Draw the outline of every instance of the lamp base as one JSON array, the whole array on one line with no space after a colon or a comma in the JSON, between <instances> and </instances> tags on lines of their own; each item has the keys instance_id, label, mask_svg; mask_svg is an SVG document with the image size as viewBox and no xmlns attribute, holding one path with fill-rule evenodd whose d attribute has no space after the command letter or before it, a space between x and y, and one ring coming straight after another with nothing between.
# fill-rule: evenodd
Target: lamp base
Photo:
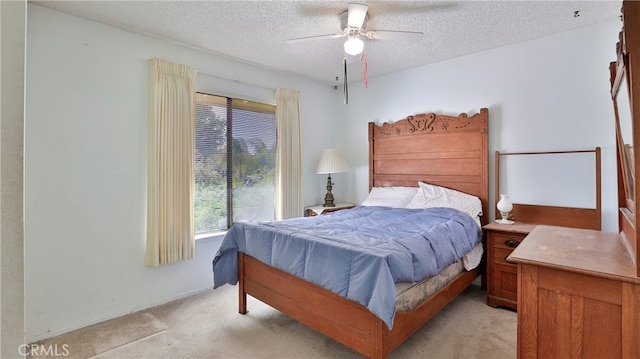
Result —
<instances>
[{"instance_id":1,"label":"lamp base","mask_svg":"<svg viewBox=\"0 0 640 359\"><path fill-rule=\"evenodd\" d=\"M499 224L504 224L509 225L514 224L514 222L513 220L503 219L496 219L495 222Z\"/></svg>"},{"instance_id":2,"label":"lamp base","mask_svg":"<svg viewBox=\"0 0 640 359\"><path fill-rule=\"evenodd\" d=\"M324 207L335 207L334 200L334 199L331 193L329 192L328 192L325 197L325 201L323 204Z\"/></svg>"},{"instance_id":3,"label":"lamp base","mask_svg":"<svg viewBox=\"0 0 640 359\"><path fill-rule=\"evenodd\" d=\"M334 198L331 192L332 188L331 176L328 173L327 186L327 192L325 196L325 201L323 204L324 207L335 207L334 200Z\"/></svg>"}]
</instances>

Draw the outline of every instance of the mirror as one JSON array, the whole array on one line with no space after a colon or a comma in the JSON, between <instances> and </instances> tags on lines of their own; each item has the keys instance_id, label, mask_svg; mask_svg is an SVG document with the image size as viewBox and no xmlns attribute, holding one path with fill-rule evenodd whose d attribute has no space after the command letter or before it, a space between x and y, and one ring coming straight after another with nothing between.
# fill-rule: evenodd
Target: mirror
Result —
<instances>
[{"instance_id":1,"label":"mirror","mask_svg":"<svg viewBox=\"0 0 640 359\"><path fill-rule=\"evenodd\" d=\"M635 215L634 197L635 199L635 175L633 137L633 127L628 83L624 64L625 62L622 57L618 63L614 85L612 88L612 93L614 101L614 109L616 116L616 124L619 148L622 158L622 170L626 202L626 207L632 211Z\"/></svg>"}]
</instances>

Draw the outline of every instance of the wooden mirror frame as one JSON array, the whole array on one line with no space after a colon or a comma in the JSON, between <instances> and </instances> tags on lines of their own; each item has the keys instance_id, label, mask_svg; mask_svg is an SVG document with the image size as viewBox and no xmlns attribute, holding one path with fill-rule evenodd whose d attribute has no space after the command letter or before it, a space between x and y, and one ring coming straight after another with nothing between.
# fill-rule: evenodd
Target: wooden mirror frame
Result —
<instances>
[{"instance_id":1,"label":"wooden mirror frame","mask_svg":"<svg viewBox=\"0 0 640 359\"><path fill-rule=\"evenodd\" d=\"M640 248L639 244L640 228L636 221L638 194L640 188L639 177L635 175L634 169L640 167L640 153L636 151L627 151L622 137L618 107L617 96L623 79L626 79L631 117L632 136L630 147L635 149L640 143L640 2L624 0L622 6L622 15L623 25L616 48L617 61L610 63L611 94L615 113L617 150L619 221L619 231L636 266L636 274L640 277ZM633 188L633 193L627 194L629 188Z\"/></svg>"},{"instance_id":2,"label":"wooden mirror frame","mask_svg":"<svg viewBox=\"0 0 640 359\"><path fill-rule=\"evenodd\" d=\"M513 208L511 212L513 219L519 222L542 224L576 228L601 230L601 156L601 148L597 147L593 149L558 151L520 152L495 152L495 198L494 209L499 199L500 190L501 184L500 179L501 157L510 156L558 156L580 154L593 154L594 171L594 180L595 186L593 195L595 204L594 208L584 208L550 205L519 203L513 202Z\"/></svg>"},{"instance_id":3,"label":"wooden mirror frame","mask_svg":"<svg viewBox=\"0 0 640 359\"><path fill-rule=\"evenodd\" d=\"M632 221L635 216L635 176L633 134L633 124L630 112L630 90L626 67L627 57L622 51L618 50L618 58L617 62L611 64L611 79L612 83L611 94L614 108L617 146L617 152L619 167L620 190L619 197L620 201L619 206ZM617 44L619 49L621 46L622 41Z\"/></svg>"}]
</instances>

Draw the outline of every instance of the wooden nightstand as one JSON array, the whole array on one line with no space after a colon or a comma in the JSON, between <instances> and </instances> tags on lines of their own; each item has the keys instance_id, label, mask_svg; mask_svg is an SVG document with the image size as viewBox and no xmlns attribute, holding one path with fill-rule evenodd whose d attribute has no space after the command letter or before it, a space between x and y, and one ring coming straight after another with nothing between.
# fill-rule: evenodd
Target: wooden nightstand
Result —
<instances>
[{"instance_id":1,"label":"wooden nightstand","mask_svg":"<svg viewBox=\"0 0 640 359\"><path fill-rule=\"evenodd\" d=\"M307 217L311 216L315 216L319 214L325 214L340 210L347 209L355 207L355 204L345 203L338 203L333 207L325 207L321 205L306 207L304 212L304 216Z\"/></svg>"},{"instance_id":2,"label":"wooden nightstand","mask_svg":"<svg viewBox=\"0 0 640 359\"><path fill-rule=\"evenodd\" d=\"M483 226L486 236L487 260L487 305L494 307L501 306L517 310L517 265L506 261L506 259L511 253L538 224L518 222L510 225L500 224L493 222Z\"/></svg>"}]
</instances>

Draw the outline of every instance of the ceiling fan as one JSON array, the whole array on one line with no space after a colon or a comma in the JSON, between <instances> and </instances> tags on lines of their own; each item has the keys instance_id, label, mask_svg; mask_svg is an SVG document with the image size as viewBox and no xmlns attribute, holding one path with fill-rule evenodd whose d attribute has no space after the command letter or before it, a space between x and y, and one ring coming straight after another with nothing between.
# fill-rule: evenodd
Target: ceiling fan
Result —
<instances>
[{"instance_id":1,"label":"ceiling fan","mask_svg":"<svg viewBox=\"0 0 640 359\"><path fill-rule=\"evenodd\" d=\"M365 67L365 74L364 79L365 89L367 86L367 60L363 53L364 47L364 42L361 37L371 40L393 40L418 41L424 36L422 32L403 31L393 30L366 30L366 25L368 18L368 5L357 3L349 3L347 10L340 14L341 28L342 31L337 33L297 38L285 40L289 43L291 43L328 38L335 38L348 37L344 44L344 51L348 56L343 57L344 73L343 82L344 104L348 104L347 62L351 62L356 58L364 61Z\"/></svg>"},{"instance_id":2,"label":"ceiling fan","mask_svg":"<svg viewBox=\"0 0 640 359\"><path fill-rule=\"evenodd\" d=\"M419 41L424 33L420 32L389 30L366 30L366 23L368 19L368 5L357 3L349 3L347 10L340 14L341 26L341 32L330 34L288 39L286 43L292 43L327 38L335 38L348 37L343 46L346 54L356 56L362 53L364 49L364 43L362 37L372 40L390 40Z\"/></svg>"}]
</instances>

